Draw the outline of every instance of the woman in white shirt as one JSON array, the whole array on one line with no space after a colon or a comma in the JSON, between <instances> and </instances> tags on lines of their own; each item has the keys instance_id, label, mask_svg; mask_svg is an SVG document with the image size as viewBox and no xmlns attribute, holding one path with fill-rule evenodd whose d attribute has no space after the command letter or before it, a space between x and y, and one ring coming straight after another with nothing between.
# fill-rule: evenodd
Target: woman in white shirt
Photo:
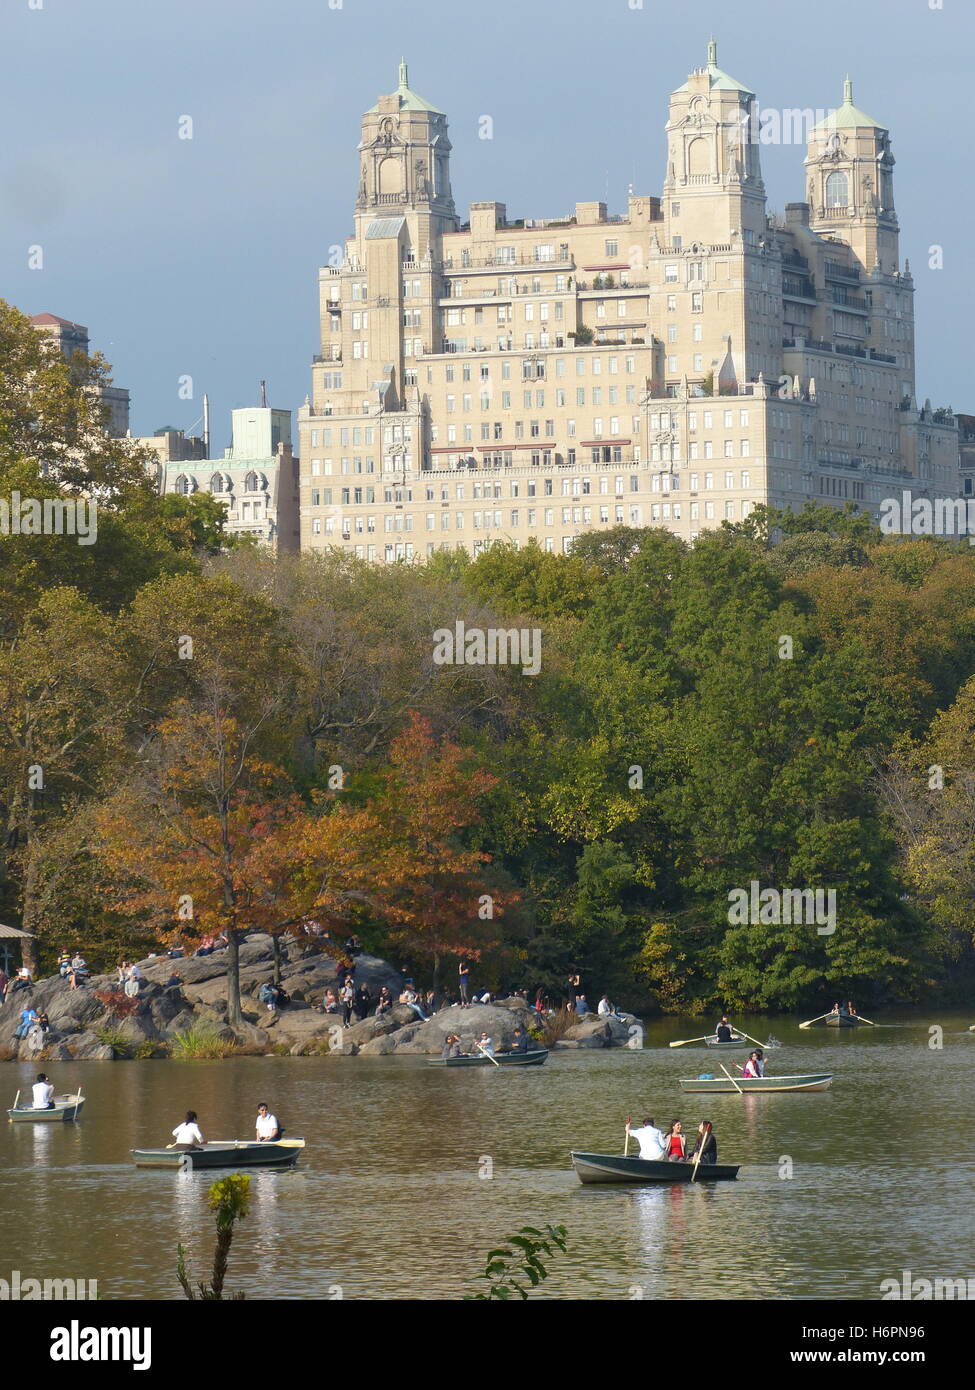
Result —
<instances>
[{"instance_id":1,"label":"woman in white shirt","mask_svg":"<svg viewBox=\"0 0 975 1390\"><path fill-rule=\"evenodd\" d=\"M184 1122L178 1125L172 1132L175 1142L173 1147L182 1151L186 1151L204 1146L206 1142L197 1123L197 1114L193 1111L188 1111Z\"/></svg>"}]
</instances>

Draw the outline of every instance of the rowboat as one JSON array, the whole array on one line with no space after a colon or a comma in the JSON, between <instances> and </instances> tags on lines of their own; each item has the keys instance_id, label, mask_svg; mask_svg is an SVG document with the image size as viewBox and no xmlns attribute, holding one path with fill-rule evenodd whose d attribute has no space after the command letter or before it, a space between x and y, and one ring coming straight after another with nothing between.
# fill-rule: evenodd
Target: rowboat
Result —
<instances>
[{"instance_id":1,"label":"rowboat","mask_svg":"<svg viewBox=\"0 0 975 1390\"><path fill-rule=\"evenodd\" d=\"M704 1039L706 1047L718 1051L738 1051L750 1049L754 1045L746 1038L734 1034L730 1041L719 1041L716 1035L712 1035Z\"/></svg>"},{"instance_id":2,"label":"rowboat","mask_svg":"<svg viewBox=\"0 0 975 1390\"><path fill-rule=\"evenodd\" d=\"M583 1184L617 1183L689 1183L694 1175L695 1165L691 1162L677 1162L646 1160L636 1157L627 1157L572 1151L570 1155L577 1175ZM700 1163L697 1167L696 1182L706 1182L735 1179L739 1171L739 1166Z\"/></svg>"},{"instance_id":3,"label":"rowboat","mask_svg":"<svg viewBox=\"0 0 975 1390\"><path fill-rule=\"evenodd\" d=\"M13 1107L7 1110L9 1122L66 1122L75 1121L79 1116L85 1100L80 1090L74 1094L65 1094L54 1098L53 1107L45 1109L36 1109L31 1106L18 1106L19 1090Z\"/></svg>"},{"instance_id":4,"label":"rowboat","mask_svg":"<svg viewBox=\"0 0 975 1390\"><path fill-rule=\"evenodd\" d=\"M683 1091L693 1093L715 1093L794 1092L821 1091L829 1088L832 1081L832 1074L812 1074L796 1076L767 1076L759 1078L723 1078L701 1077L690 1079L681 1079L679 1083Z\"/></svg>"},{"instance_id":5,"label":"rowboat","mask_svg":"<svg viewBox=\"0 0 975 1390\"><path fill-rule=\"evenodd\" d=\"M865 1021L856 1015L842 1014L831 1014L826 1017L825 1022L827 1027L850 1028L861 1026Z\"/></svg>"},{"instance_id":6,"label":"rowboat","mask_svg":"<svg viewBox=\"0 0 975 1390\"><path fill-rule=\"evenodd\" d=\"M493 1060L500 1066L536 1066L544 1064L549 1054L547 1049L542 1048L519 1053L493 1053ZM429 1066L446 1067L489 1067L493 1064L490 1056L483 1054L479 1055L444 1058L431 1058L426 1060Z\"/></svg>"},{"instance_id":7,"label":"rowboat","mask_svg":"<svg viewBox=\"0 0 975 1390\"><path fill-rule=\"evenodd\" d=\"M212 1141L201 1148L185 1151L173 1147L157 1149L131 1149L135 1166L143 1168L158 1168L176 1170L201 1170L232 1167L289 1167L295 1164L305 1143L303 1137L273 1141Z\"/></svg>"}]
</instances>

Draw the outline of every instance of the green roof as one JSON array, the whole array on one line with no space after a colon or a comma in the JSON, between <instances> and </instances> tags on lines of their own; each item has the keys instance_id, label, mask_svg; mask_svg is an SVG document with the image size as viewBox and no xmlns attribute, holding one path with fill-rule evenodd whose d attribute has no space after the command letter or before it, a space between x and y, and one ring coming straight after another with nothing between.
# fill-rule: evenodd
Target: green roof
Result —
<instances>
[{"instance_id":1,"label":"green roof","mask_svg":"<svg viewBox=\"0 0 975 1390\"><path fill-rule=\"evenodd\" d=\"M399 98L399 105L401 110L426 111L435 114L441 115L445 114L438 108L427 102L408 86L408 70L405 60L401 60L399 67L399 80L398 87L395 93ZM376 112L378 108L378 103L369 109L369 113Z\"/></svg>"},{"instance_id":2,"label":"green roof","mask_svg":"<svg viewBox=\"0 0 975 1390\"><path fill-rule=\"evenodd\" d=\"M844 83L844 102L839 108L816 126L814 130L863 128L886 129L853 104L852 80L847 76Z\"/></svg>"},{"instance_id":3,"label":"green roof","mask_svg":"<svg viewBox=\"0 0 975 1390\"><path fill-rule=\"evenodd\" d=\"M715 40L711 39L708 46L708 61L703 70L709 77L711 89L734 90L752 94L752 89L736 80L717 66L717 45ZM689 89L690 81L683 83L677 90L684 91Z\"/></svg>"}]
</instances>

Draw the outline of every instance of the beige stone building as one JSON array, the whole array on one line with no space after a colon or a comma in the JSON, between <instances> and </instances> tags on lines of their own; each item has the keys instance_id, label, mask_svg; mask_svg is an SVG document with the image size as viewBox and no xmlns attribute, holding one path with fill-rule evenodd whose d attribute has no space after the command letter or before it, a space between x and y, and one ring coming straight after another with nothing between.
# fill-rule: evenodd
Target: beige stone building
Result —
<instances>
[{"instance_id":1,"label":"beige stone building","mask_svg":"<svg viewBox=\"0 0 975 1390\"><path fill-rule=\"evenodd\" d=\"M363 115L355 231L345 244L343 263L320 270L321 347L312 367L312 392L299 412L301 546L341 546L368 560L389 561L462 546L474 554L499 539L565 553L580 532L622 524L665 527L691 541L705 528L742 519L757 502L800 508L807 500L876 510L892 492L956 498L960 490L958 432L952 413L916 407L912 276L899 262L889 132L856 107L849 81L840 107L808 132L804 200L787 205L784 221L768 216L751 91L719 68L713 41L707 59L670 98L661 196L630 195L625 215L609 216L603 202L580 202L568 218L510 220L502 202L474 202L464 222L452 202L447 116L414 93L401 63L398 87Z\"/></svg>"},{"instance_id":2,"label":"beige stone building","mask_svg":"<svg viewBox=\"0 0 975 1390\"><path fill-rule=\"evenodd\" d=\"M89 336L87 327L64 319L50 313L46 312L31 316L30 322L35 331L54 345L69 362L76 351L89 356ZM128 434L129 428L130 395L127 389L109 385L98 389L98 396L106 412L106 431L110 437L122 438Z\"/></svg>"}]
</instances>

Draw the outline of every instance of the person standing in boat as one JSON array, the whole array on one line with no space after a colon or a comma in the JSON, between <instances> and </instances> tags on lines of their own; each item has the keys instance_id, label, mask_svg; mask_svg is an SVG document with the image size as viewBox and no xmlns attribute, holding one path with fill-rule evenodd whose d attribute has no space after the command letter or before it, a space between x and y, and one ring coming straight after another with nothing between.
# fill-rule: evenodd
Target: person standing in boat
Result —
<instances>
[{"instance_id":1,"label":"person standing in boat","mask_svg":"<svg viewBox=\"0 0 975 1390\"><path fill-rule=\"evenodd\" d=\"M716 1041L725 1043L733 1041L733 1031L726 1016L722 1016L716 1028Z\"/></svg>"},{"instance_id":2,"label":"person standing in boat","mask_svg":"<svg viewBox=\"0 0 975 1390\"><path fill-rule=\"evenodd\" d=\"M637 1140L640 1150L639 1157L644 1160L653 1161L660 1161L664 1156L664 1149L665 1139L663 1133L656 1127L652 1117L645 1117L642 1126L635 1129L631 1127L631 1117L627 1117L626 1126L626 1133Z\"/></svg>"},{"instance_id":3,"label":"person standing in boat","mask_svg":"<svg viewBox=\"0 0 975 1390\"><path fill-rule=\"evenodd\" d=\"M682 1123L678 1120L673 1122L668 1132L664 1137L664 1157L666 1161L675 1162L686 1161L686 1139L682 1131Z\"/></svg>"},{"instance_id":4,"label":"person standing in boat","mask_svg":"<svg viewBox=\"0 0 975 1390\"><path fill-rule=\"evenodd\" d=\"M698 1162L705 1164L717 1164L717 1145L711 1121L704 1120L699 1126L697 1139L691 1155L692 1160L699 1154Z\"/></svg>"},{"instance_id":5,"label":"person standing in boat","mask_svg":"<svg viewBox=\"0 0 975 1390\"><path fill-rule=\"evenodd\" d=\"M186 1152L203 1147L206 1142L198 1125L196 1112L189 1110L186 1114L185 1121L179 1124L172 1132L175 1142L172 1147L182 1152Z\"/></svg>"},{"instance_id":6,"label":"person standing in boat","mask_svg":"<svg viewBox=\"0 0 975 1390\"><path fill-rule=\"evenodd\" d=\"M37 1073L37 1077L32 1089L32 1109L43 1110L54 1108L54 1088L45 1073Z\"/></svg>"},{"instance_id":7,"label":"person standing in boat","mask_svg":"<svg viewBox=\"0 0 975 1390\"><path fill-rule=\"evenodd\" d=\"M256 1140L260 1142L275 1142L281 1139L282 1133L281 1127L275 1115L270 1112L266 1102L261 1102L258 1107L258 1111L255 1123Z\"/></svg>"}]
</instances>

